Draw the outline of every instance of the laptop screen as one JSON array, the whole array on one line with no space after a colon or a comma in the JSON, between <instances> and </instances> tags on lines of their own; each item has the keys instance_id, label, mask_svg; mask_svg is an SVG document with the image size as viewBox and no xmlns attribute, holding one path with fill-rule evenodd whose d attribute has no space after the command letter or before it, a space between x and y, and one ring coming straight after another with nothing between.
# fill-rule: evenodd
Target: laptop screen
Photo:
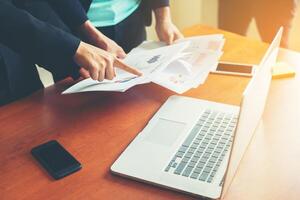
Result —
<instances>
[{"instance_id":1,"label":"laptop screen","mask_svg":"<svg viewBox=\"0 0 300 200\"><path fill-rule=\"evenodd\" d=\"M244 93L238 122L235 134L230 157L223 187L221 199L225 196L228 190L244 154L259 123L264 110L265 105L267 98L272 77L271 68L275 64L277 57L283 29L280 28L272 43L268 49L263 59L259 65L257 70L252 79L248 85Z\"/></svg>"}]
</instances>

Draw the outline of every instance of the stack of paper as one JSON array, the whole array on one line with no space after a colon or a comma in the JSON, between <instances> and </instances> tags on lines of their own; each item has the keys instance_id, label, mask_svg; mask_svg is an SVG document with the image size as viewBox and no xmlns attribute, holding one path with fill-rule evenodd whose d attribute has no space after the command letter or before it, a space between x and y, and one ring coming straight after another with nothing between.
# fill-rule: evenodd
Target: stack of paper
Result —
<instances>
[{"instance_id":1,"label":"stack of paper","mask_svg":"<svg viewBox=\"0 0 300 200\"><path fill-rule=\"evenodd\" d=\"M160 42L145 42L130 52L124 60L125 63L138 69L143 72L143 76L137 77L122 70L116 69L117 76L113 81L105 80L101 82L95 81L91 79L87 79L80 82L63 92L63 94L93 91L114 91L123 92L136 85L153 82L180 94L192 88L196 88L205 81L210 71L216 69L219 59L222 54L222 49L225 41L222 35L208 35L206 36L200 36L182 39L177 41L175 44L167 46Z\"/></svg>"}]
</instances>

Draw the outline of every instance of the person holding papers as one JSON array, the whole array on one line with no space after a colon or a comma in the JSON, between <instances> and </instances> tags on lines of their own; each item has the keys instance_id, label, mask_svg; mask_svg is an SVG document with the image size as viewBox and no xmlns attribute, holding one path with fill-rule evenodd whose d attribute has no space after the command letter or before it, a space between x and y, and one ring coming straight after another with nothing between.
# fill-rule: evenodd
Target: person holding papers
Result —
<instances>
[{"instance_id":1,"label":"person holding papers","mask_svg":"<svg viewBox=\"0 0 300 200\"><path fill-rule=\"evenodd\" d=\"M86 34L94 44L102 46L101 41L97 42L97 34L95 30L92 26L95 26L102 33L113 40L123 48L127 52L141 43L146 39L146 35L145 26L151 24L151 11L154 11L156 22L156 31L157 35L160 40L169 44L173 43L174 41L183 37L182 35L172 22L168 0L91 0L91 5L86 9L88 10L87 15L91 24L87 21L84 26Z\"/></svg>"},{"instance_id":2,"label":"person holding papers","mask_svg":"<svg viewBox=\"0 0 300 200\"><path fill-rule=\"evenodd\" d=\"M0 105L4 104L25 96L43 87L34 64L38 64L43 66L53 73L55 79L60 80L68 76L75 78L79 77L78 72L84 75L80 67L85 68L91 77L96 80L111 79L115 76L113 66L117 66L137 75L141 75L138 71L128 66L121 61L113 54L105 50L96 47L82 41L77 37L70 33L73 28L81 25L87 20L84 16L77 21L65 20L70 28L68 28L49 5L46 1L20 1L0 0L0 22L1 26L0 35ZM85 12L79 2L75 1L68 1L73 4L66 4L67 1L62 0L54 2L60 2L62 7L66 5L70 5Z\"/></svg>"},{"instance_id":3,"label":"person holding papers","mask_svg":"<svg viewBox=\"0 0 300 200\"><path fill-rule=\"evenodd\" d=\"M95 80L111 79L115 77L115 72L113 68L117 66L126 70L136 75L142 75L139 71L128 66L120 60L125 57L127 52L140 43L145 39L145 25L150 25L151 21L151 11L154 10L157 22L156 28L159 39L169 44L182 36L171 20L168 0L126 0L126 5L124 0L104 0L100 1L82 0L46 0L40 1L26 0L17 0L13 1L7 0L0 0L0 21L1 25L0 38L0 105L28 95L37 90L43 87L34 64L37 64L49 70L53 75L56 82L68 76L71 76L76 79L80 76L86 78L90 77ZM95 5L101 5L110 10L111 14L106 16L116 16L112 19L110 24L105 24L105 19L100 24L97 30L88 19L87 13L93 10ZM118 4L123 5L117 9L115 9ZM99 12L108 13L100 9ZM109 4L104 6L102 3ZM99 30L103 30L102 34ZM97 15L94 16L98 19Z\"/></svg>"},{"instance_id":4,"label":"person holding papers","mask_svg":"<svg viewBox=\"0 0 300 200\"><path fill-rule=\"evenodd\" d=\"M160 40L168 44L171 44L175 41L183 37L183 36L171 20L171 15L169 5L169 0L62 0L58 1L54 0L49 0L49 2L65 23L73 30L75 30L82 39L90 44L110 52L123 59L129 51L143 42L146 38L145 26L151 25L152 10L155 14L157 35ZM88 78L88 73L83 69L81 69L84 78ZM79 1L82 7L75 6ZM86 12L83 12L83 7Z\"/></svg>"}]
</instances>

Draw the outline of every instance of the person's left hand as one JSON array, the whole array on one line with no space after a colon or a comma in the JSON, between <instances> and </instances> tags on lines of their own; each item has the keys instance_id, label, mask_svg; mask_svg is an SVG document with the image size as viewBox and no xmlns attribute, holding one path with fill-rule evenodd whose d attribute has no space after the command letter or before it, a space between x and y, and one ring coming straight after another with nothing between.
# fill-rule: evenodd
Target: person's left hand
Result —
<instances>
[{"instance_id":1,"label":"person's left hand","mask_svg":"<svg viewBox=\"0 0 300 200\"><path fill-rule=\"evenodd\" d=\"M183 36L176 26L171 22L173 21L168 20L166 21L160 21L156 23L156 32L159 39L159 40L164 42L168 44L168 45L173 43L175 41L179 39L183 38Z\"/></svg>"},{"instance_id":2,"label":"person's left hand","mask_svg":"<svg viewBox=\"0 0 300 200\"><path fill-rule=\"evenodd\" d=\"M95 28L89 20L88 20L82 24L78 29L80 37L89 43L90 44L100 48L113 54L117 57L122 59L126 57L126 54L122 48L115 42L107 37Z\"/></svg>"}]
</instances>

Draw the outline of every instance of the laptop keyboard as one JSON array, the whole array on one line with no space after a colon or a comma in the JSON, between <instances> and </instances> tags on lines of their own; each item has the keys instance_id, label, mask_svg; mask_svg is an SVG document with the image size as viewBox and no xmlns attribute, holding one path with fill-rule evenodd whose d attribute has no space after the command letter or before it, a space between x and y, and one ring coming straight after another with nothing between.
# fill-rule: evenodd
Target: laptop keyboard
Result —
<instances>
[{"instance_id":1,"label":"laptop keyboard","mask_svg":"<svg viewBox=\"0 0 300 200\"><path fill-rule=\"evenodd\" d=\"M165 169L165 172L169 172L196 180L204 181L210 183L212 182L223 160L231 145L234 131L237 123L237 116L232 114L210 110L205 110L192 130Z\"/></svg>"}]
</instances>

